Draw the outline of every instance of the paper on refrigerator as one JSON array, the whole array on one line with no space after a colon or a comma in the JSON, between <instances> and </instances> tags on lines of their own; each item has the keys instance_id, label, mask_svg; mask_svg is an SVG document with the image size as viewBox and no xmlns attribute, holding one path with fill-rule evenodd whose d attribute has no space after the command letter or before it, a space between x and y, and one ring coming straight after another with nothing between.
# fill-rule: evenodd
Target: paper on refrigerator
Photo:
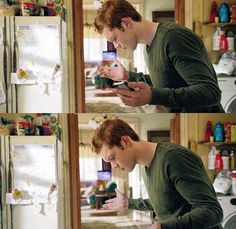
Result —
<instances>
[{"instance_id":1,"label":"paper on refrigerator","mask_svg":"<svg viewBox=\"0 0 236 229\"><path fill-rule=\"evenodd\" d=\"M48 83L53 83L52 77L55 66L60 63L61 56L60 49L60 44L59 29L57 24L28 24L22 25L22 24L17 26L17 37L19 61L19 68L23 69L24 71L28 72L31 77L38 79L37 81Z\"/></svg>"},{"instance_id":2,"label":"paper on refrigerator","mask_svg":"<svg viewBox=\"0 0 236 229\"><path fill-rule=\"evenodd\" d=\"M6 103L6 98L5 89L2 81L0 79L0 104L2 104Z\"/></svg>"},{"instance_id":3,"label":"paper on refrigerator","mask_svg":"<svg viewBox=\"0 0 236 229\"><path fill-rule=\"evenodd\" d=\"M52 184L56 184L57 177L56 176L56 158L54 146L53 144L13 144L11 155L14 169L14 175L13 179L14 183L14 188L17 188L21 191L26 192L31 196L34 203L48 203L48 195L50 188Z\"/></svg>"}]
</instances>

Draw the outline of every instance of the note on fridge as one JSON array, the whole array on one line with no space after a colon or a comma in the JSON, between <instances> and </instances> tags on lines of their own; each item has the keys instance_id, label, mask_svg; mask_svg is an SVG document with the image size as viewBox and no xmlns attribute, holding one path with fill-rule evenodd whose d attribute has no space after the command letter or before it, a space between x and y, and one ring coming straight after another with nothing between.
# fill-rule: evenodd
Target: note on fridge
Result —
<instances>
[{"instance_id":1,"label":"note on fridge","mask_svg":"<svg viewBox=\"0 0 236 229\"><path fill-rule=\"evenodd\" d=\"M2 80L1 82L0 80L0 104L2 104L6 103L6 97L5 90L3 84Z\"/></svg>"}]
</instances>

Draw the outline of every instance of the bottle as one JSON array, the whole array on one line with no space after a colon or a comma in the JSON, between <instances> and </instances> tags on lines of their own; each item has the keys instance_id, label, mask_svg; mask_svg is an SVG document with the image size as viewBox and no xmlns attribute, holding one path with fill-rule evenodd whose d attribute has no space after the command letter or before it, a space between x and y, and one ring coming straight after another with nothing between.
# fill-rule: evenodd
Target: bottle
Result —
<instances>
[{"instance_id":1,"label":"bottle","mask_svg":"<svg viewBox=\"0 0 236 229\"><path fill-rule=\"evenodd\" d=\"M232 171L231 177L232 179L232 194L235 195L236 195L236 170Z\"/></svg>"},{"instance_id":2,"label":"bottle","mask_svg":"<svg viewBox=\"0 0 236 229\"><path fill-rule=\"evenodd\" d=\"M233 149L231 149L229 157L229 168L232 170L236 169L235 162L235 153Z\"/></svg>"},{"instance_id":3,"label":"bottle","mask_svg":"<svg viewBox=\"0 0 236 229\"><path fill-rule=\"evenodd\" d=\"M219 12L219 22L222 23L226 23L230 21L230 13L228 4L225 2L223 2L220 7Z\"/></svg>"},{"instance_id":4,"label":"bottle","mask_svg":"<svg viewBox=\"0 0 236 229\"><path fill-rule=\"evenodd\" d=\"M222 157L219 151L216 155L215 159L214 168L216 170L222 170L223 168L223 162Z\"/></svg>"},{"instance_id":5,"label":"bottle","mask_svg":"<svg viewBox=\"0 0 236 229\"><path fill-rule=\"evenodd\" d=\"M215 142L223 142L224 140L224 130L223 125L219 122L217 123L216 124L214 130L214 136Z\"/></svg>"},{"instance_id":6,"label":"bottle","mask_svg":"<svg viewBox=\"0 0 236 229\"><path fill-rule=\"evenodd\" d=\"M228 49L228 41L224 33L223 31L220 37L220 51L227 51Z\"/></svg>"},{"instance_id":7,"label":"bottle","mask_svg":"<svg viewBox=\"0 0 236 229\"><path fill-rule=\"evenodd\" d=\"M228 170L229 168L229 154L227 150L226 149L222 151L222 156L223 166L223 170Z\"/></svg>"},{"instance_id":8,"label":"bottle","mask_svg":"<svg viewBox=\"0 0 236 229\"><path fill-rule=\"evenodd\" d=\"M208 121L206 126L205 137L205 142L209 142L210 141L210 137L212 134L212 125L211 121Z\"/></svg>"},{"instance_id":9,"label":"bottle","mask_svg":"<svg viewBox=\"0 0 236 229\"><path fill-rule=\"evenodd\" d=\"M214 23L215 21L216 16L217 18L217 5L216 1L212 1L211 7L210 18L210 23Z\"/></svg>"},{"instance_id":10,"label":"bottle","mask_svg":"<svg viewBox=\"0 0 236 229\"><path fill-rule=\"evenodd\" d=\"M36 113L36 116L33 121L34 129L34 134L38 136L41 135L40 131L42 127L42 117L41 113Z\"/></svg>"},{"instance_id":11,"label":"bottle","mask_svg":"<svg viewBox=\"0 0 236 229\"><path fill-rule=\"evenodd\" d=\"M217 152L216 148L214 147L216 146L212 146L212 147L208 155L208 169L210 170L214 170L215 168L215 159Z\"/></svg>"},{"instance_id":12,"label":"bottle","mask_svg":"<svg viewBox=\"0 0 236 229\"><path fill-rule=\"evenodd\" d=\"M213 36L213 50L215 51L219 51L220 49L220 40L221 34L222 32L220 27L217 27L216 31Z\"/></svg>"},{"instance_id":13,"label":"bottle","mask_svg":"<svg viewBox=\"0 0 236 229\"><path fill-rule=\"evenodd\" d=\"M227 35L228 49L229 51L233 51L234 49L234 33L232 31L228 31Z\"/></svg>"}]
</instances>

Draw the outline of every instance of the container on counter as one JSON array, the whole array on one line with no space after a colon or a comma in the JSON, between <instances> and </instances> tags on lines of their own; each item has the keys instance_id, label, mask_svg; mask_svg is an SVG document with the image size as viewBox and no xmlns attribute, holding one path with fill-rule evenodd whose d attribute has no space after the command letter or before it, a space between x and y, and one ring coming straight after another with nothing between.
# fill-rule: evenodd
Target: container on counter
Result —
<instances>
[{"instance_id":1,"label":"container on counter","mask_svg":"<svg viewBox=\"0 0 236 229\"><path fill-rule=\"evenodd\" d=\"M227 34L228 48L229 51L233 51L234 49L234 41L235 43L234 37L234 33L232 31L228 31Z\"/></svg>"},{"instance_id":2,"label":"container on counter","mask_svg":"<svg viewBox=\"0 0 236 229\"><path fill-rule=\"evenodd\" d=\"M229 154L228 150L224 149L222 152L223 167L223 170L228 170L229 168Z\"/></svg>"},{"instance_id":3,"label":"container on counter","mask_svg":"<svg viewBox=\"0 0 236 229\"><path fill-rule=\"evenodd\" d=\"M214 169L217 170L222 170L223 168L223 160L221 155L220 152L218 152L215 157Z\"/></svg>"},{"instance_id":4,"label":"container on counter","mask_svg":"<svg viewBox=\"0 0 236 229\"><path fill-rule=\"evenodd\" d=\"M216 31L213 36L213 50L215 51L219 51L220 49L220 42L221 34L222 32L220 27L217 27Z\"/></svg>"},{"instance_id":5,"label":"container on counter","mask_svg":"<svg viewBox=\"0 0 236 229\"><path fill-rule=\"evenodd\" d=\"M215 145L214 147L213 145L208 155L208 169L210 170L214 170L215 168L215 159L217 152Z\"/></svg>"}]
</instances>

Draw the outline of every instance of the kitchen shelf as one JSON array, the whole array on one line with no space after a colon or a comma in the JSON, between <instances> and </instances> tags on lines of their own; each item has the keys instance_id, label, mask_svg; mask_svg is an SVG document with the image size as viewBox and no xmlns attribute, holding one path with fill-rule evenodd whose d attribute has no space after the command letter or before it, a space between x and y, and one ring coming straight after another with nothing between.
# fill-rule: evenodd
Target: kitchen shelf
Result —
<instances>
[{"instance_id":1,"label":"kitchen shelf","mask_svg":"<svg viewBox=\"0 0 236 229\"><path fill-rule=\"evenodd\" d=\"M213 146L228 145L235 145L236 143L236 142L212 142L214 143L209 142L205 143L206 142L200 142L197 144L208 146Z\"/></svg>"},{"instance_id":2,"label":"kitchen shelf","mask_svg":"<svg viewBox=\"0 0 236 229\"><path fill-rule=\"evenodd\" d=\"M232 26L236 26L236 22L221 23L214 23L204 22L203 25L205 25L215 27L219 27Z\"/></svg>"}]
</instances>

